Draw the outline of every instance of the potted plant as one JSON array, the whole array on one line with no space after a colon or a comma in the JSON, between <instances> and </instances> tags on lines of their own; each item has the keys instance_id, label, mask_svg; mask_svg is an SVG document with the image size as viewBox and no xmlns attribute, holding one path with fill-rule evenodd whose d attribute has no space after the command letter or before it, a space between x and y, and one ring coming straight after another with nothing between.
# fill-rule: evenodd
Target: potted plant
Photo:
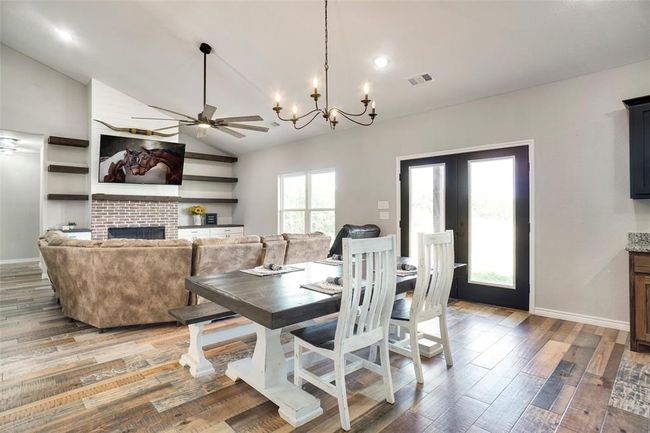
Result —
<instances>
[{"instance_id":1,"label":"potted plant","mask_svg":"<svg viewBox=\"0 0 650 433\"><path fill-rule=\"evenodd\" d=\"M192 215L193 219L193 224L196 225L202 225L202 217L205 213L206 211L206 207L202 205L194 205L189 208L189 213Z\"/></svg>"}]
</instances>

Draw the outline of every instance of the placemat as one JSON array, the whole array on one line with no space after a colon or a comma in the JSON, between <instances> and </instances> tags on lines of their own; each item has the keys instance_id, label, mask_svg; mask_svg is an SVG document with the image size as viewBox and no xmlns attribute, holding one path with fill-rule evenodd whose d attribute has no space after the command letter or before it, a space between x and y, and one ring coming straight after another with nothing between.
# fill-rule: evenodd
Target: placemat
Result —
<instances>
[{"instance_id":1,"label":"placemat","mask_svg":"<svg viewBox=\"0 0 650 433\"><path fill-rule=\"evenodd\" d=\"M266 276L270 276L299 271L303 271L305 269L291 266L284 266L282 269L273 271L274 270L265 269L262 265L251 269L240 270L241 272L261 277Z\"/></svg>"}]
</instances>

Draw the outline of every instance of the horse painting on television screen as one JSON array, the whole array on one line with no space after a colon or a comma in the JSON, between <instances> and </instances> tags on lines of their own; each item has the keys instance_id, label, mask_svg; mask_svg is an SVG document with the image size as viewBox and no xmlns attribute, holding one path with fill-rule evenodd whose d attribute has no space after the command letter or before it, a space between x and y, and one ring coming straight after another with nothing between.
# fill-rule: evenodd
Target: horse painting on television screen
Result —
<instances>
[{"instance_id":1,"label":"horse painting on television screen","mask_svg":"<svg viewBox=\"0 0 650 433\"><path fill-rule=\"evenodd\" d=\"M176 143L102 135L100 145L99 182L122 183L159 184L180 185L182 181L185 145Z\"/></svg>"}]
</instances>

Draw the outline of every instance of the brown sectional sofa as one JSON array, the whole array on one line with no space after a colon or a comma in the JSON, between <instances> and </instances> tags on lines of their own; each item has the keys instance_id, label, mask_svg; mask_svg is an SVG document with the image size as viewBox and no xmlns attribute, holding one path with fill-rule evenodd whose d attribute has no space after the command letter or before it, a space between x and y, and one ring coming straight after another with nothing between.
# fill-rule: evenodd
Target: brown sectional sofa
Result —
<instances>
[{"instance_id":1,"label":"brown sectional sofa","mask_svg":"<svg viewBox=\"0 0 650 433\"><path fill-rule=\"evenodd\" d=\"M58 296L65 315L99 328L167 322L172 321L168 309L194 304L198 301L185 290L185 277L192 275L203 276L251 268L264 264L300 263L326 258L331 238L321 233L272 235L260 237L254 235L232 238L196 239L193 244L185 240L138 240L116 239L101 241L74 240L57 231L49 231L38 242L54 289ZM204 301L199 297L198 302Z\"/></svg>"},{"instance_id":2,"label":"brown sectional sofa","mask_svg":"<svg viewBox=\"0 0 650 433\"><path fill-rule=\"evenodd\" d=\"M48 232L38 243L48 270L48 274L57 293L63 312L67 316L98 328L106 328L138 324L169 322L168 309L188 305L190 293L184 289L184 278L190 274L192 251L190 242L182 240L121 240L92 241L68 239L63 233Z\"/></svg>"}]
</instances>

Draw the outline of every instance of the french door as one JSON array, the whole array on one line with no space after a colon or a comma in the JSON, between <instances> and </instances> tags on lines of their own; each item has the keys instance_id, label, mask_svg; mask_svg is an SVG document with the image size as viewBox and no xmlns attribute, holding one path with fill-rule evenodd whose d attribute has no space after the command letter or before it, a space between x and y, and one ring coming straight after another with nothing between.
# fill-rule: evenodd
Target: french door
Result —
<instances>
[{"instance_id":1,"label":"french door","mask_svg":"<svg viewBox=\"0 0 650 433\"><path fill-rule=\"evenodd\" d=\"M514 147L402 161L400 173L401 195L401 255L413 257L417 255L417 232L431 233L449 229L454 230L455 248L455 260L468 266L456 270L451 296L455 298L527 310L529 305L529 271L530 267L529 246L529 171L528 146Z\"/></svg>"}]
</instances>

